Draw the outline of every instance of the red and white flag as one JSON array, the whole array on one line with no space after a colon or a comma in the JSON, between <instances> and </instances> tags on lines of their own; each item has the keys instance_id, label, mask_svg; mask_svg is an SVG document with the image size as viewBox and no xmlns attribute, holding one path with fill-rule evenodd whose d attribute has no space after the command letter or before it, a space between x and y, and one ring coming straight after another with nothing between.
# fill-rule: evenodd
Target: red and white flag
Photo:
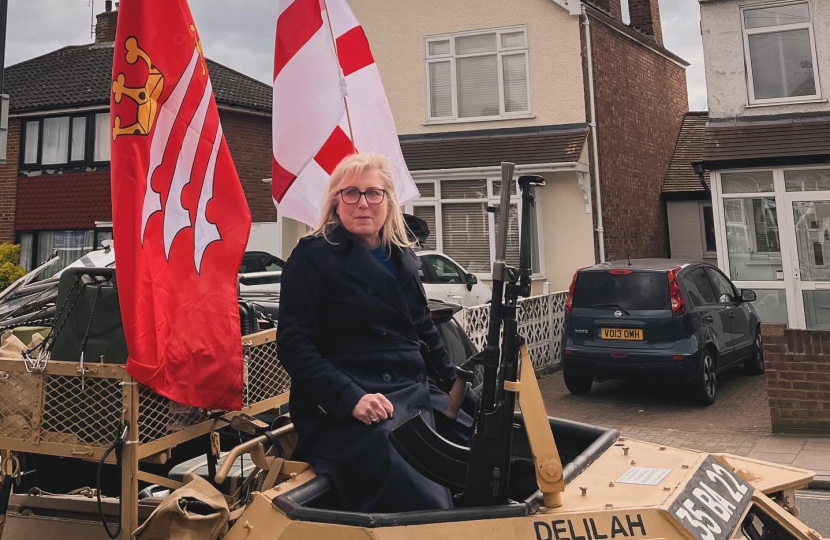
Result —
<instances>
[{"instance_id":1,"label":"red and white flag","mask_svg":"<svg viewBox=\"0 0 830 540\"><path fill-rule=\"evenodd\" d=\"M329 176L339 162L354 151L382 153L391 161L399 201L404 204L418 196L418 191L405 163L379 71L372 55L367 38L346 0L281 0L276 39L273 110L273 164L272 195L281 215L312 225L318 221ZM351 132L344 107L344 95L347 99L351 122Z\"/></svg>"},{"instance_id":2,"label":"red and white flag","mask_svg":"<svg viewBox=\"0 0 830 540\"><path fill-rule=\"evenodd\" d=\"M180 403L204 408L241 409L243 366L237 294L237 276L252 222L246 199L225 140L199 36L186 0L121 0L115 44L111 103L112 151L111 157L114 241L120 306L129 353L126 369L137 380L162 395Z\"/></svg>"}]
</instances>

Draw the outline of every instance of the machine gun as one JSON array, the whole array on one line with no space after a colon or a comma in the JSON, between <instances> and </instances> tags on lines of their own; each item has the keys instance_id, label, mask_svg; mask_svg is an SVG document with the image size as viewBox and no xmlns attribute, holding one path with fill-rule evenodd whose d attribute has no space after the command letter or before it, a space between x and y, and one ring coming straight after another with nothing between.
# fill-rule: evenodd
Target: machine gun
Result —
<instances>
[{"instance_id":1,"label":"machine gun","mask_svg":"<svg viewBox=\"0 0 830 540\"><path fill-rule=\"evenodd\" d=\"M517 182L522 197L519 268L509 267L505 261L510 202L510 191L515 165L511 163L502 163L501 196L497 224L496 259L493 266L492 298L487 343L483 351L474 356L458 370L460 379L469 377L476 366L483 368L482 392L469 448L456 445L443 438L419 417L409 420L391 433L391 440L398 452L419 472L436 482L461 492L460 501L464 506L488 506L508 503L515 401L518 392L528 434L536 465L537 481L545 496L545 506L559 506L559 493L564 489L561 464L550 429L524 338L518 334L517 302L520 297L529 297L531 290L531 269L530 212L534 205L534 188L545 184L540 176L521 176ZM457 394L466 384L456 384L451 392L449 417L454 417L462 398Z\"/></svg>"}]
</instances>

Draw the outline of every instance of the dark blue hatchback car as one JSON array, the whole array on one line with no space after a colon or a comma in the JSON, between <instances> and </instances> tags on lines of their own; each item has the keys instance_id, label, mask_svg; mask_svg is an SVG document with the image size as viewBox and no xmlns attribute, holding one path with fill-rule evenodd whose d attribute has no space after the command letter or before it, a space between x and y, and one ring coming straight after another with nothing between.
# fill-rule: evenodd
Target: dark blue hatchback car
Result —
<instances>
[{"instance_id":1,"label":"dark blue hatchback car","mask_svg":"<svg viewBox=\"0 0 830 540\"><path fill-rule=\"evenodd\" d=\"M619 379L687 384L696 401L704 405L714 403L717 393L717 376L725 370L741 364L752 374L764 373L764 365L758 317L751 303L757 295L749 289L738 290L718 268L704 262L684 263L663 259L644 259L604 263L576 271L567 296L562 352L564 377L568 390L575 394L589 393L594 380Z\"/></svg>"}]
</instances>

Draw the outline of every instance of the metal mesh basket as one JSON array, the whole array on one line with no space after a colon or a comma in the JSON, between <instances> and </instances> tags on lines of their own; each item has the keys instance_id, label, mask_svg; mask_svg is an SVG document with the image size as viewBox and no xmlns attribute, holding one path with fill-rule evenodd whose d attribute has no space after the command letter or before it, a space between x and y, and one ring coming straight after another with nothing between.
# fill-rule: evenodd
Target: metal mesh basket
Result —
<instances>
[{"instance_id":1,"label":"metal mesh basket","mask_svg":"<svg viewBox=\"0 0 830 540\"><path fill-rule=\"evenodd\" d=\"M116 440L122 422L129 419L131 409L136 407L137 413L133 417L139 431L129 437L139 441L139 456L145 457L173 447L187 439L201 435L215 428L215 420L209 418L204 410L177 403L133 382L123 365L86 363L83 375L77 362L50 361L42 373L28 372L22 360L0 359L0 449L75 457L98 458L107 446ZM243 348L246 372L242 411L253 414L285 404L291 380L276 356L276 331L272 329L243 337Z\"/></svg>"}]
</instances>

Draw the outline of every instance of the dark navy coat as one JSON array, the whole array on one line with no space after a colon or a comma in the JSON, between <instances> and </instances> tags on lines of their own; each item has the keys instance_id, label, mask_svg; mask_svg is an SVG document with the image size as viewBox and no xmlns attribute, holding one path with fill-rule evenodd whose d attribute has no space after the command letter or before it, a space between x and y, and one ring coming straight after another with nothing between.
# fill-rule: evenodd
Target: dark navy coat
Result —
<instances>
[{"instance_id":1,"label":"dark navy coat","mask_svg":"<svg viewBox=\"0 0 830 540\"><path fill-rule=\"evenodd\" d=\"M448 392L457 376L439 333L431 320L424 290L417 273L421 262L410 249L392 249L400 270L397 281L341 226L330 235L333 244L321 237L301 239L282 271L277 341L279 357L292 379L289 410L299 437L294 459L309 461L318 473L331 477L345 511L391 512L451 508L450 491L424 478L407 464L392 447L388 437L390 430L422 411L431 422L433 415L428 374L442 391ZM394 418L368 426L355 419L351 413L358 402L366 393L382 393L394 406Z\"/></svg>"}]
</instances>

